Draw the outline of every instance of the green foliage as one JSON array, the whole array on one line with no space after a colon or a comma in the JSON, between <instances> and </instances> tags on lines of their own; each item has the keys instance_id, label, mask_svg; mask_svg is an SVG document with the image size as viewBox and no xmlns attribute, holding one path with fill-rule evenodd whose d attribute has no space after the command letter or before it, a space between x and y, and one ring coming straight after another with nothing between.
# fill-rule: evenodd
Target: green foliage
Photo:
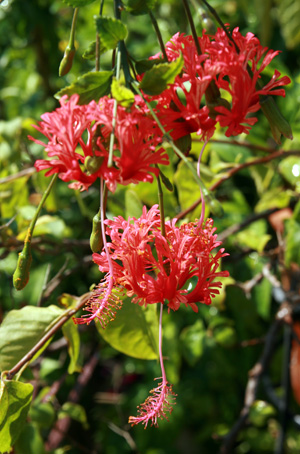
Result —
<instances>
[{"instance_id":1,"label":"green foliage","mask_svg":"<svg viewBox=\"0 0 300 454\"><path fill-rule=\"evenodd\" d=\"M53 321L63 313L62 309L52 305L46 308L42 307L37 307L27 306L18 310L13 310L8 313L0 327L0 368L2 371L11 369L24 355L30 351L32 347L36 344L45 333Z\"/></svg>"},{"instance_id":2,"label":"green foliage","mask_svg":"<svg viewBox=\"0 0 300 454\"><path fill-rule=\"evenodd\" d=\"M94 2L96 0L62 0L64 3L68 5L73 7L74 8L78 7L82 7L90 4Z\"/></svg>"},{"instance_id":3,"label":"green foliage","mask_svg":"<svg viewBox=\"0 0 300 454\"><path fill-rule=\"evenodd\" d=\"M150 360L158 358L158 347L157 343L158 335L158 328L157 309L156 305L148 305L147 309L136 304L134 304L126 297L121 310L117 312L116 318L113 323L109 323L104 330L98 323L96 326L104 340L117 350L135 358Z\"/></svg>"},{"instance_id":4,"label":"green foliage","mask_svg":"<svg viewBox=\"0 0 300 454\"><path fill-rule=\"evenodd\" d=\"M125 2L124 3L127 11L132 14L135 15L147 14L149 10L153 9L157 1L158 0L125 0Z\"/></svg>"},{"instance_id":5,"label":"green foliage","mask_svg":"<svg viewBox=\"0 0 300 454\"><path fill-rule=\"evenodd\" d=\"M58 99L65 95L69 97L74 94L79 94L79 104L86 104L93 100L93 99L97 101L103 96L109 93L112 80L113 73L110 71L100 71L98 72L91 72L87 73L80 77L74 82L71 85L64 88L57 92L55 96Z\"/></svg>"},{"instance_id":6,"label":"green foliage","mask_svg":"<svg viewBox=\"0 0 300 454\"><path fill-rule=\"evenodd\" d=\"M210 306L201 305L197 314L184 306L177 311L163 314L163 352L168 380L173 384L177 403L169 423L159 423L159 429L132 428L129 437L127 418L146 397L155 377L159 377L157 307L149 305L146 310L126 298L122 308L104 330L96 323L100 336L91 323L88 327L76 325L70 320L63 327L22 373L22 381L34 380L42 389L31 404L32 386L19 381L2 380L0 423L0 451L14 445L15 454L45 454L45 442L57 419L71 418L73 422L59 448L52 451L58 454L68 449L74 454L81 454L81 445L88 452L125 453L134 450L147 454L178 454L188 446L189 452L208 454L219 452L222 438L233 427L242 409L249 372L261 356L265 337L279 307L274 280L280 283L283 266L287 275L297 275L300 264L299 173L300 126L299 107L299 4L290 0L237 2L211 1L223 21L245 33L251 31L261 39L262 44L282 51L273 64L271 74L275 68L293 79L284 99L275 101L292 126L294 141L282 139L281 149L295 154L245 168L230 176L231 170L277 151L267 120L261 114L249 135L228 140L219 126L206 147L201 164L201 179L207 189L222 180L213 193L225 212L219 219L207 209L205 214L212 216L218 233L223 235L223 246L231 254L222 261L222 268L230 271L231 279L224 279L223 287ZM58 66L66 47L73 11L59 0L28 2L16 0L9 6L0 6L0 217L0 292L2 324L0 328L0 369L9 370L35 345L64 310L57 307L57 300L65 308L74 309L83 294L103 277L92 261L89 240L93 215L99 211L99 187L95 184L86 192L73 191L59 180L45 204L33 236L30 280L26 288L18 292L12 287L12 277L28 226L49 180L33 169L34 161L42 157L41 146L28 141L27 136L41 137L31 125L37 122L41 114L57 107L53 94L59 97L79 93L81 105L110 93L124 108L130 108L133 98L129 86L115 80L112 56L120 40L125 40L130 63L138 74L146 73L141 88L152 94L160 93L182 71L182 57L170 64L161 59L148 60L149 56L161 51L148 12L155 14L165 43L177 32L190 33L182 3L167 0L163 2L132 0L123 1L122 22L113 18L113 2L105 2L104 17L96 16L96 28L91 19L99 13L99 4L86 0L65 0L65 4L75 7L89 6L80 10L76 38L77 57L73 61L72 73L58 79ZM269 402L263 387L259 386L256 400L251 407L247 427L241 432L231 454L274 453L275 436L280 429L280 415ZM199 188L188 167L168 148L171 166L162 166L165 210L170 219L179 216L200 198ZM139 217L144 204L148 208L157 202L157 184L142 183L118 188L107 197L107 216ZM278 238L265 210L287 208L294 214L284 221L282 260L276 254ZM281 377L281 330L277 336L268 374L278 397L282 394ZM193 133L177 144L195 168L202 145ZM300 451L300 437L296 428L289 425L286 436L286 449L292 454ZM96 29L100 35L100 72L94 71ZM202 34L202 12L194 9L189 1L198 35ZM75 404L68 397L76 393L86 372L92 372ZM199 206L185 214L184 223L193 220L201 214ZM91 367L90 354L96 351L98 356L95 370ZM278 140L281 118L275 117L275 135ZM291 396L291 412L298 413L297 407ZM257 213L263 218L253 223L253 213ZM93 159L85 165L99 165ZM289 129L284 122L284 131L289 135ZM53 384L59 388L51 395ZM187 102L179 91L181 102Z\"/></svg>"},{"instance_id":7,"label":"green foliage","mask_svg":"<svg viewBox=\"0 0 300 454\"><path fill-rule=\"evenodd\" d=\"M120 82L115 79L113 79L111 87L111 92L112 96L118 103L119 104L124 107L130 107L134 102L134 95L132 91L124 86Z\"/></svg>"},{"instance_id":8,"label":"green foliage","mask_svg":"<svg viewBox=\"0 0 300 454\"><path fill-rule=\"evenodd\" d=\"M80 372L82 369L78 363L80 348L80 338L78 330L78 326L74 324L73 320L69 320L63 325L62 330L63 334L67 341L68 345L68 351L70 358L70 363L68 367L68 373L71 374L75 372Z\"/></svg>"},{"instance_id":9,"label":"green foliage","mask_svg":"<svg viewBox=\"0 0 300 454\"><path fill-rule=\"evenodd\" d=\"M113 49L117 47L118 42L125 39L127 35L127 27L119 20L111 17L99 16L95 16L95 21L97 30L99 34L100 42L106 49Z\"/></svg>"},{"instance_id":10,"label":"green foliage","mask_svg":"<svg viewBox=\"0 0 300 454\"><path fill-rule=\"evenodd\" d=\"M2 453L9 452L11 447L15 442L24 426L32 397L33 392L33 388L32 384L13 381L1 380L0 385L0 404L1 408L0 417L0 452Z\"/></svg>"},{"instance_id":11,"label":"green foliage","mask_svg":"<svg viewBox=\"0 0 300 454\"><path fill-rule=\"evenodd\" d=\"M285 263L288 268L294 263L300 266L300 200L296 207L292 218L287 221L285 226L287 234L286 237L286 244Z\"/></svg>"},{"instance_id":12,"label":"green foliage","mask_svg":"<svg viewBox=\"0 0 300 454\"><path fill-rule=\"evenodd\" d=\"M87 420L87 416L85 410L81 405L70 402L65 402L62 407L59 413L58 414L58 418L61 419L68 417L82 424L83 428L86 430L90 427Z\"/></svg>"},{"instance_id":13,"label":"green foliage","mask_svg":"<svg viewBox=\"0 0 300 454\"><path fill-rule=\"evenodd\" d=\"M174 83L175 78L181 71L183 67L184 63L182 55L176 59L176 60L170 63L164 63L158 64L154 66L145 73L141 83L140 87L146 94L151 95L157 95L167 88L168 84Z\"/></svg>"}]
</instances>

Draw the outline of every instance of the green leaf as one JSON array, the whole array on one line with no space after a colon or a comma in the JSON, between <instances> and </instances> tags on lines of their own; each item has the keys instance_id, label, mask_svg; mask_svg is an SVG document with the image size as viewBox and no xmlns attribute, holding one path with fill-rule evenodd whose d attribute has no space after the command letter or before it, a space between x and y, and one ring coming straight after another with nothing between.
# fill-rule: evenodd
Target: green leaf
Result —
<instances>
[{"instance_id":1,"label":"green leaf","mask_svg":"<svg viewBox=\"0 0 300 454\"><path fill-rule=\"evenodd\" d=\"M117 45L120 40L124 40L127 36L127 27L119 20L111 17L99 16L94 16L97 30L98 31L101 45L108 49L115 49Z\"/></svg>"},{"instance_id":2,"label":"green leaf","mask_svg":"<svg viewBox=\"0 0 300 454\"><path fill-rule=\"evenodd\" d=\"M88 60L92 60L96 58L96 41L93 41L84 52L82 56L83 58ZM100 42L99 51L99 55L101 55L107 51L109 50L104 46L102 42Z\"/></svg>"},{"instance_id":3,"label":"green leaf","mask_svg":"<svg viewBox=\"0 0 300 454\"><path fill-rule=\"evenodd\" d=\"M14 447L15 454L44 454L46 453L43 439L38 428L36 424L31 422L26 424L21 433Z\"/></svg>"},{"instance_id":4,"label":"green leaf","mask_svg":"<svg viewBox=\"0 0 300 454\"><path fill-rule=\"evenodd\" d=\"M291 196L291 191L285 190L281 187L277 186L276 188L273 188L263 193L259 201L255 207L255 212L257 213L273 208L284 208L288 206Z\"/></svg>"},{"instance_id":5,"label":"green leaf","mask_svg":"<svg viewBox=\"0 0 300 454\"><path fill-rule=\"evenodd\" d=\"M1 453L9 452L11 447L15 442L20 434L21 431L24 426L32 397L33 391L33 385L14 381L1 380L0 384L1 388L1 401L0 399L1 410L0 414L2 414L0 428L0 447Z\"/></svg>"},{"instance_id":6,"label":"green leaf","mask_svg":"<svg viewBox=\"0 0 300 454\"><path fill-rule=\"evenodd\" d=\"M165 62L163 59L159 58L155 59L150 59L152 60L146 59L140 60L135 63L135 67L136 71L138 74L142 74L154 67L154 66Z\"/></svg>"},{"instance_id":7,"label":"green leaf","mask_svg":"<svg viewBox=\"0 0 300 454\"><path fill-rule=\"evenodd\" d=\"M114 78L112 82L111 88L111 92L112 96L118 103L119 104L124 107L129 107L133 104L135 99L134 96L133 92L129 89L127 88Z\"/></svg>"},{"instance_id":8,"label":"green leaf","mask_svg":"<svg viewBox=\"0 0 300 454\"><path fill-rule=\"evenodd\" d=\"M249 227L241 231L236 235L235 239L239 245L253 249L259 252L263 251L266 245L271 238L271 235L266 233L267 229L267 225L265 220L258 220L250 225Z\"/></svg>"},{"instance_id":9,"label":"green leaf","mask_svg":"<svg viewBox=\"0 0 300 454\"><path fill-rule=\"evenodd\" d=\"M150 11L149 10L153 9L156 3L156 0L127 0L123 3L125 4L126 11L134 15L139 15L146 14Z\"/></svg>"},{"instance_id":10,"label":"green leaf","mask_svg":"<svg viewBox=\"0 0 300 454\"><path fill-rule=\"evenodd\" d=\"M68 345L68 351L70 358L70 363L68 367L68 373L71 374L75 372L81 372L81 367L78 363L80 348L80 338L78 330L78 326L74 324L73 320L69 320L63 325L62 330L63 334L67 341Z\"/></svg>"},{"instance_id":11,"label":"green leaf","mask_svg":"<svg viewBox=\"0 0 300 454\"><path fill-rule=\"evenodd\" d=\"M293 216L285 223L286 237L285 265L288 267L293 263L300 265L300 202L299 200L295 208Z\"/></svg>"},{"instance_id":12,"label":"green leaf","mask_svg":"<svg viewBox=\"0 0 300 454\"><path fill-rule=\"evenodd\" d=\"M292 0L278 0L278 20L281 26L282 33L285 40L287 48L293 48L300 43L300 3L296 1Z\"/></svg>"},{"instance_id":13,"label":"green leaf","mask_svg":"<svg viewBox=\"0 0 300 454\"><path fill-rule=\"evenodd\" d=\"M149 305L145 308L131 302L130 298L125 298L122 308L118 312L115 320L108 324L104 331L97 322L96 327L103 338L107 342L115 349L129 356L137 358L150 360L158 358L158 347L157 343L158 337L158 327L157 308L155 304Z\"/></svg>"},{"instance_id":14,"label":"green leaf","mask_svg":"<svg viewBox=\"0 0 300 454\"><path fill-rule=\"evenodd\" d=\"M205 346L206 331L202 320L198 319L194 324L185 328L180 335L180 339L182 348L182 352L184 357L190 366L194 366L202 355L203 355Z\"/></svg>"},{"instance_id":15,"label":"green leaf","mask_svg":"<svg viewBox=\"0 0 300 454\"><path fill-rule=\"evenodd\" d=\"M35 399L30 410L29 415L31 420L36 423L39 427L44 428L49 428L52 426L55 419L55 411L52 404L49 402L41 402L36 399Z\"/></svg>"},{"instance_id":16,"label":"green leaf","mask_svg":"<svg viewBox=\"0 0 300 454\"><path fill-rule=\"evenodd\" d=\"M45 308L39 307L27 306L19 310L13 310L8 313L0 327L0 370L10 370L24 355L28 353L31 349L41 338L45 334L46 330L53 321L63 313L63 310L53 305Z\"/></svg>"},{"instance_id":17,"label":"green leaf","mask_svg":"<svg viewBox=\"0 0 300 454\"><path fill-rule=\"evenodd\" d=\"M42 215L44 216L39 217L36 223L34 231L32 236L35 237L45 235L50 235L54 237L59 239L66 238L69 232L66 225L63 220L56 216L46 215ZM26 237L27 233L27 226L23 231L18 234L17 239L20 241L24 241Z\"/></svg>"},{"instance_id":18,"label":"green leaf","mask_svg":"<svg viewBox=\"0 0 300 454\"><path fill-rule=\"evenodd\" d=\"M86 430L89 428L89 423L88 425L87 416L84 407L78 404L70 402L65 402L62 407L61 411L58 414L58 419L63 419L61 418L69 417L74 420L80 422Z\"/></svg>"},{"instance_id":19,"label":"green leaf","mask_svg":"<svg viewBox=\"0 0 300 454\"><path fill-rule=\"evenodd\" d=\"M138 218L140 217L142 213L143 205L141 201L136 192L131 189L127 189L126 193L125 194L125 216L126 218L133 217Z\"/></svg>"},{"instance_id":20,"label":"green leaf","mask_svg":"<svg viewBox=\"0 0 300 454\"><path fill-rule=\"evenodd\" d=\"M64 3L74 8L78 7L82 7L90 4L94 2L96 0L62 0L63 2Z\"/></svg>"},{"instance_id":21,"label":"green leaf","mask_svg":"<svg viewBox=\"0 0 300 454\"><path fill-rule=\"evenodd\" d=\"M140 87L146 94L152 95L156 95L160 94L163 90L167 89L168 85L174 83L175 78L181 71L183 67L184 63L183 59L182 54L176 60L170 63L165 63L159 64L155 66L144 74Z\"/></svg>"},{"instance_id":22,"label":"green leaf","mask_svg":"<svg viewBox=\"0 0 300 454\"><path fill-rule=\"evenodd\" d=\"M93 100L98 101L101 97L106 95L109 93L112 79L113 71L100 71L98 72L91 72L87 73L80 77L74 82L70 85L64 88L55 94L55 98L59 99L64 95L68 95L69 97L74 94L79 94L79 104L87 104Z\"/></svg>"}]
</instances>

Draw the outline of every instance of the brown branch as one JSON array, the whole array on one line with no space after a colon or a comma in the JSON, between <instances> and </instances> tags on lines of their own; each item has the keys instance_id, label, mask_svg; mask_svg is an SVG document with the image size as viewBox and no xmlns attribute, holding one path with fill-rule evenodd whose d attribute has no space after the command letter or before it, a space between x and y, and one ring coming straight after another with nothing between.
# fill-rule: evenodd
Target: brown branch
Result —
<instances>
[{"instance_id":1,"label":"brown branch","mask_svg":"<svg viewBox=\"0 0 300 454\"><path fill-rule=\"evenodd\" d=\"M0 179L0 184L4 184L15 180L25 176L29 176L29 177L35 173L36 173L36 169L33 167L29 167L31 168L28 168L16 173Z\"/></svg>"},{"instance_id":2,"label":"brown branch","mask_svg":"<svg viewBox=\"0 0 300 454\"><path fill-rule=\"evenodd\" d=\"M68 309L62 317L60 317L58 321L54 325L40 340L12 369L6 373L6 379L11 380L15 375L15 374L19 372L23 366L31 360L34 356L44 345L63 325L83 307L87 302L90 296L90 293L85 293L87 294L82 295L78 303L75 308Z\"/></svg>"},{"instance_id":3,"label":"brown branch","mask_svg":"<svg viewBox=\"0 0 300 454\"><path fill-rule=\"evenodd\" d=\"M278 210L276 209L278 208L272 208L251 216L242 222L231 226L223 231L218 235L218 240L223 241L228 237L233 234L241 230L257 220L268 217L268 216Z\"/></svg>"},{"instance_id":4,"label":"brown branch","mask_svg":"<svg viewBox=\"0 0 300 454\"><path fill-rule=\"evenodd\" d=\"M282 324L282 320L277 319L272 324L267 334L265 341L265 345L261 356L259 360L249 373L249 377L245 392L244 405L241 411L240 416L228 434L224 438L223 443L220 450L220 454L231 454L233 450L238 433L242 430L246 423L249 415L250 409L256 398L259 381L266 370L273 354L275 341L278 331Z\"/></svg>"},{"instance_id":5,"label":"brown branch","mask_svg":"<svg viewBox=\"0 0 300 454\"><path fill-rule=\"evenodd\" d=\"M269 153L273 153L275 151L274 147L267 147L246 142L245 141L241 142L237 140L233 140L215 139L210 139L210 143L224 144L227 145L238 146L247 148L251 150L257 151L261 151ZM199 142L199 139L192 139L192 141Z\"/></svg>"},{"instance_id":6,"label":"brown branch","mask_svg":"<svg viewBox=\"0 0 300 454\"><path fill-rule=\"evenodd\" d=\"M93 373L98 362L98 353L94 353L90 358L88 362L84 365L82 373L78 377L77 381L74 388L70 392L67 399L67 402L78 403L83 390L87 385ZM68 415L66 417L58 419L54 426L50 432L46 445L47 451L51 451L57 448L63 440L63 439L67 437L67 432L71 423L71 419ZM87 450L83 452L92 452Z\"/></svg>"},{"instance_id":7,"label":"brown branch","mask_svg":"<svg viewBox=\"0 0 300 454\"><path fill-rule=\"evenodd\" d=\"M274 152L267 156L255 159L239 165L227 171L225 175L212 185L210 186L209 191L213 191L219 187L223 182L228 180L234 175L240 171L251 166L265 163L273 160L284 155L285 156L294 156L300 155L300 150L294 150L288 151L281 150ZM190 207L183 211L179 213L176 217L177 219L181 219L185 217L189 213L195 209L201 202L201 197L199 197Z\"/></svg>"}]
</instances>

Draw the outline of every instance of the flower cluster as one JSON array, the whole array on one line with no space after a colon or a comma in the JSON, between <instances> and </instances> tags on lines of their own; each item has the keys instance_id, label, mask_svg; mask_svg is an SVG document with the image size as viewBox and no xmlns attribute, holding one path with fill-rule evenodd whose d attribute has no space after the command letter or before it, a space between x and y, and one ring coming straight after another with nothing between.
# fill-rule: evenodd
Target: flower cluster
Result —
<instances>
[{"instance_id":1,"label":"flower cluster","mask_svg":"<svg viewBox=\"0 0 300 454\"><path fill-rule=\"evenodd\" d=\"M65 96L60 99L61 106L53 112L42 114L42 120L36 128L40 132L49 140L47 144L31 137L35 142L45 147L45 151L51 159L37 160L35 166L38 171L48 169L46 176L57 173L62 180L67 182L76 180L68 186L75 189L86 190L98 178L103 178L111 191L115 191L117 183L125 185L142 181L153 181L153 174L157 175L159 170L152 165L157 164L167 165L169 161L166 153L162 147L156 148L162 142L162 135L154 120L149 116L149 112L144 102L139 96L135 96L135 102L130 110L118 105L116 127L113 128L113 120L114 100L107 97L101 98L97 104L94 100L86 105L78 105L79 95L73 95L68 102ZM108 166L109 148L109 140L113 129L115 138L113 150L113 166Z\"/></svg>"},{"instance_id":2,"label":"flower cluster","mask_svg":"<svg viewBox=\"0 0 300 454\"><path fill-rule=\"evenodd\" d=\"M211 138L214 133L216 124L227 128L226 137L235 136L242 133L249 133L251 126L257 122L257 118L252 115L260 109L260 95L276 95L285 96L284 88L278 88L290 83L290 79L286 76L280 78L280 73L276 69L270 81L265 86L261 81L261 73L279 52L267 49L261 45L258 39L250 32L244 37L237 28L232 31L231 39L222 29L218 29L215 35L207 35L204 31L202 36L198 38L201 53L197 53L197 48L192 36L176 33L166 45L166 53L169 61L176 60L182 53L184 61L184 65L182 73L176 77L175 82L166 90L156 97L158 103L156 109L157 113L167 130L171 132L172 138L177 139L194 131L204 140ZM161 57L160 53L151 58ZM206 106L204 102L204 94L206 98Z\"/></svg>"},{"instance_id":3,"label":"flower cluster","mask_svg":"<svg viewBox=\"0 0 300 454\"><path fill-rule=\"evenodd\" d=\"M213 297L218 294L222 284L216 278L228 276L228 271L218 271L221 258L227 255L222 247L216 253L212 253L221 243L217 239L212 219L207 219L204 225L199 225L196 221L176 227L176 219L165 224L165 236L161 233L160 222L160 214L156 204L148 212L144 206L142 217L138 219L133 218L125 221L121 216L105 221L107 227L106 234L110 236L111 240L107 245L109 257L105 251L93 254L94 262L99 265L100 271L111 273L116 288L124 288L128 296L132 297L132 302L142 305L165 303L169 310L178 310L181 304L192 308L193 312L198 312L197 303L210 304ZM87 308L91 315L85 316L79 322L88 322L96 317L101 320L102 311L105 317L107 308L105 303L106 293L97 289L97 297L93 297ZM107 297L107 303L111 308L112 300Z\"/></svg>"}]
</instances>

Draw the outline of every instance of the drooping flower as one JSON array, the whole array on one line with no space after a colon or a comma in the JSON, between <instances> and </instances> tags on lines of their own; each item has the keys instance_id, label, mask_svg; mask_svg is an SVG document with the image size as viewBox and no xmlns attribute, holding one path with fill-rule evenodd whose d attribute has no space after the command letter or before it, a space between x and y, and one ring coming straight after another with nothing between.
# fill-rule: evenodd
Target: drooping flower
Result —
<instances>
[{"instance_id":1,"label":"drooping flower","mask_svg":"<svg viewBox=\"0 0 300 454\"><path fill-rule=\"evenodd\" d=\"M118 178L111 180L108 174L106 177L106 181L112 191L114 190L116 182L125 185L142 181L153 182L153 174L158 176L159 170L152 166L156 164L166 165L170 163L165 151L162 147L156 148L162 143L162 134L156 123L149 114L149 110L146 106L144 102L139 96L135 96L135 102L130 109L118 105L117 112L117 119L114 131L115 140L114 151L114 161L116 169L118 169ZM100 129L101 135L97 140L97 144L100 148L103 141L107 141L113 130L113 108L114 100L105 97L100 99L98 104L94 102L89 103L88 116Z\"/></svg>"},{"instance_id":2,"label":"drooping flower","mask_svg":"<svg viewBox=\"0 0 300 454\"><path fill-rule=\"evenodd\" d=\"M114 280L115 284L125 288L128 296L132 297L132 302L147 306L148 304L165 303L169 309L176 310L183 304L191 307L196 313L198 309L197 303L210 304L213 297L218 294L221 287L221 282L215 279L224 276L228 276L228 271L218 271L221 258L227 255L222 248L215 255L212 251L221 244L214 233L213 221L209 218L203 226L199 226L197 222L193 222L176 227L175 221L165 223L166 236L162 235L160 227L160 217L157 204L148 211L144 207L142 216L138 219L132 218L127 221L120 216L113 219L105 221L107 228L106 232L111 239L107 246L112 263ZM100 254L93 254L93 260L98 264L101 271L108 272L109 268L107 255L104 251Z\"/></svg>"},{"instance_id":3,"label":"drooping flower","mask_svg":"<svg viewBox=\"0 0 300 454\"><path fill-rule=\"evenodd\" d=\"M166 45L166 53L169 61L173 61L182 53L184 61L183 72L176 77L174 82L160 95L156 97L157 102L156 111L164 126L175 140L191 132L196 132L202 140L207 140L213 135L217 121L223 127L227 127L226 136L233 136L243 133L248 133L252 126L258 119L252 115L260 109L260 96L274 95L285 96L284 88L279 88L290 83L290 79L286 76L280 78L280 73L276 69L270 81L264 85L261 79L261 73L280 51L269 50L261 45L258 39L250 32L244 37L237 28L232 31L232 40L228 37L224 30L218 29L215 35L207 35L204 31L202 36L198 38L201 54L199 55L192 37L177 33ZM216 94L215 104L212 109L205 105L204 97L213 82L221 92ZM157 54L154 58L161 56Z\"/></svg>"},{"instance_id":4,"label":"drooping flower","mask_svg":"<svg viewBox=\"0 0 300 454\"><path fill-rule=\"evenodd\" d=\"M153 174L157 175L159 170L152 165L169 163L168 156L163 148L157 148L162 141L162 135L153 119L149 116L148 111L143 101L138 96L130 109L126 109L121 106L117 107L116 127L113 128L113 112L114 100L107 97L101 98L98 104L93 101L86 105L78 105L79 95L72 95L68 101L65 95L60 100L61 106L53 112L42 114L42 120L36 128L40 132L48 139L48 144L29 136L29 138L44 147L49 159L37 160L35 166L38 171L48 169L46 176L57 173L62 180L68 182L75 181L68 186L77 189L86 190L98 178L103 178L111 191L115 190L117 183L125 185L142 181L153 181ZM113 165L108 167L109 145L109 139L114 128L115 140L113 152Z\"/></svg>"},{"instance_id":5,"label":"drooping flower","mask_svg":"<svg viewBox=\"0 0 300 454\"><path fill-rule=\"evenodd\" d=\"M136 425L140 423L144 424L145 430L150 420L152 426L158 427L158 419L164 419L168 420L167 413L171 413L173 410L172 406L175 404L175 400L176 394L173 392L172 387L168 382L164 383L163 380L158 386L150 391L150 395L138 408L138 416L135 417L131 416L128 421L132 426Z\"/></svg>"}]
</instances>

